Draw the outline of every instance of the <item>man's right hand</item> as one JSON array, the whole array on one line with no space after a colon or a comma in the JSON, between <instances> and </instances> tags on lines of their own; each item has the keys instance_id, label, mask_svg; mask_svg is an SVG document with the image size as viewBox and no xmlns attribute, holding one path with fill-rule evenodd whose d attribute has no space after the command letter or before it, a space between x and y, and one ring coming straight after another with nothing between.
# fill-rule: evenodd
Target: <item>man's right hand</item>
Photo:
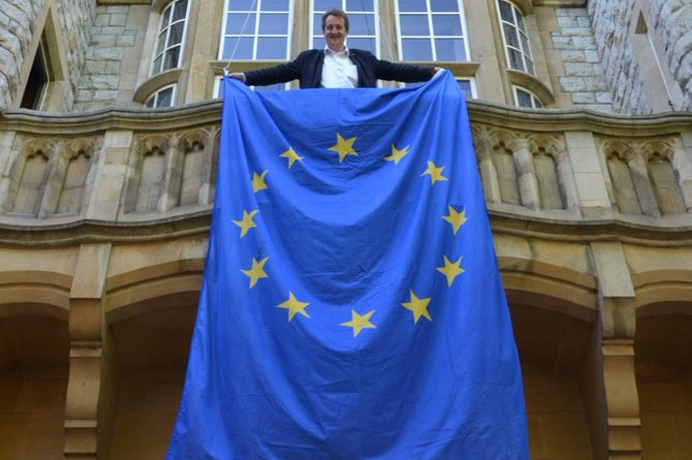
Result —
<instances>
[{"instance_id":1,"label":"man's right hand","mask_svg":"<svg viewBox=\"0 0 692 460\"><path fill-rule=\"evenodd\" d=\"M244 74L239 72L227 72L226 75L231 78L239 80L244 82Z\"/></svg>"}]
</instances>

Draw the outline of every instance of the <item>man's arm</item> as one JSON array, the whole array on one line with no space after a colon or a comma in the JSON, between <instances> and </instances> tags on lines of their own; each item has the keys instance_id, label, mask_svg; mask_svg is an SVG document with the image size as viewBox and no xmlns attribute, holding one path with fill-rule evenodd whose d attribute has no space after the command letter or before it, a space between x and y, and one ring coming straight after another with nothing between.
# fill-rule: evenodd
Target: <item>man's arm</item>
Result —
<instances>
[{"instance_id":1,"label":"man's arm","mask_svg":"<svg viewBox=\"0 0 692 460\"><path fill-rule=\"evenodd\" d=\"M300 78L303 61L305 56L303 52L294 60L284 64L253 70L241 73L230 73L229 77L238 79L244 82L248 85L256 85L263 86L280 83L285 83Z\"/></svg>"}]
</instances>

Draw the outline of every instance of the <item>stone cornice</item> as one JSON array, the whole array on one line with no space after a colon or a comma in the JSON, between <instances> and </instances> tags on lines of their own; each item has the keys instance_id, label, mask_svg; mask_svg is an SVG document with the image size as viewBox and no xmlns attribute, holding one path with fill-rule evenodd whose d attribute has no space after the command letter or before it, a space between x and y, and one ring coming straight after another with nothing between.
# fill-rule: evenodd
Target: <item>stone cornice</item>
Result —
<instances>
[{"instance_id":1,"label":"stone cornice","mask_svg":"<svg viewBox=\"0 0 692 460\"><path fill-rule=\"evenodd\" d=\"M56 224L49 223L26 225L0 223L0 245L14 247L46 247L67 246L84 243L121 242L148 242L195 236L206 236L210 230L211 210L207 209L181 215L130 222L82 219ZM493 233L573 243L601 241L616 241L644 246L664 247L692 246L692 224L664 227L614 218L582 219L523 215L502 210L490 210L489 214Z\"/></svg>"},{"instance_id":2,"label":"stone cornice","mask_svg":"<svg viewBox=\"0 0 692 460\"><path fill-rule=\"evenodd\" d=\"M23 109L0 112L0 131L18 131L39 135L75 135L95 133L113 129L146 132L167 131L221 123L221 101L216 100L187 105L183 107L162 109L118 108L90 112L66 114L37 112ZM688 131L692 125L692 112L672 112L649 115L612 115L594 111L554 109L542 110L525 109L473 100L468 102L469 116L472 124L479 123L529 132L590 131L600 134L632 138L671 134Z\"/></svg>"}]
</instances>

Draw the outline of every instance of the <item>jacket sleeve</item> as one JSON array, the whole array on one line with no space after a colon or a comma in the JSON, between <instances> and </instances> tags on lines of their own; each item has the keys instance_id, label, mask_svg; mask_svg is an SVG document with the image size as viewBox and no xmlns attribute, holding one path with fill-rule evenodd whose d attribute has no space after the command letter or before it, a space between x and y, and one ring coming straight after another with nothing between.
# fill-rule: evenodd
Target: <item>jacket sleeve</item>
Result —
<instances>
[{"instance_id":1,"label":"jacket sleeve","mask_svg":"<svg viewBox=\"0 0 692 460\"><path fill-rule=\"evenodd\" d=\"M269 67L244 72L246 85L256 85L263 86L280 83L285 83L300 78L301 74L302 62L305 57L305 51L295 59L287 63Z\"/></svg>"},{"instance_id":2,"label":"jacket sleeve","mask_svg":"<svg viewBox=\"0 0 692 460\"><path fill-rule=\"evenodd\" d=\"M394 63L389 61L377 59L374 55L368 53L372 59L375 70L376 78L383 80L390 80L404 82L420 82L430 80L434 74L434 68L431 66L423 66L399 63Z\"/></svg>"}]
</instances>

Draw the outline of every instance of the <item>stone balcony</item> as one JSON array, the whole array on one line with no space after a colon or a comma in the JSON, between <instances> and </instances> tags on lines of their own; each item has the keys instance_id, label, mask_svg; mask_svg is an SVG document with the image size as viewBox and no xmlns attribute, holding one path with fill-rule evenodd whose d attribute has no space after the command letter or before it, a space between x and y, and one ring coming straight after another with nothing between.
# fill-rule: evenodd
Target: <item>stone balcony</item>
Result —
<instances>
[{"instance_id":1,"label":"stone balcony","mask_svg":"<svg viewBox=\"0 0 692 460\"><path fill-rule=\"evenodd\" d=\"M0 431L21 434L0 442L0 455L19 451L14 439L44 439L42 443L24 443L21 458L109 458L114 460L162 458L177 409L204 262L217 166L221 105L218 100L171 110L119 110L63 115L8 110L0 115L0 394L18 393L16 406L0 403ZM672 113L654 116L624 117L565 110L530 111L472 101L468 102L476 155L523 368L532 459L578 459L692 458L689 436L671 431L676 426L689 427L692 414L692 216L692 113Z\"/></svg>"}]
</instances>

